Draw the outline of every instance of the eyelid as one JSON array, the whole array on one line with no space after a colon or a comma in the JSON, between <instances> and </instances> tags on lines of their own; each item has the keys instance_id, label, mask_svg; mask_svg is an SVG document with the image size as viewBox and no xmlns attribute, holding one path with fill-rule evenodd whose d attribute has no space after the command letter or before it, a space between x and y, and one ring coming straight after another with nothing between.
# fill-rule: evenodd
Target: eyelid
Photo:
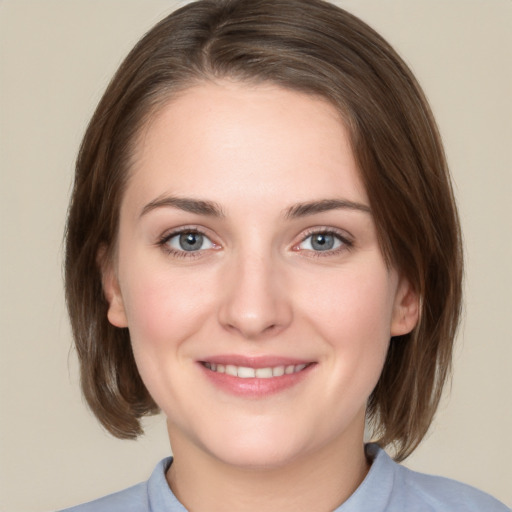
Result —
<instances>
[{"instance_id":1,"label":"eyelid","mask_svg":"<svg viewBox=\"0 0 512 512\"><path fill-rule=\"evenodd\" d=\"M211 241L209 237L203 234L196 231L184 231L186 232L178 233L174 234L167 238L166 243L171 248L177 251L182 252L197 252L201 250L205 250L209 249L214 248L215 244ZM182 235L188 236L189 235L193 235L196 237L200 237L202 243L210 244L209 246L198 249L194 251L180 248Z\"/></svg>"},{"instance_id":2,"label":"eyelid","mask_svg":"<svg viewBox=\"0 0 512 512\"><path fill-rule=\"evenodd\" d=\"M306 251L313 254L316 256L328 256L346 250L350 250L354 244L354 240L352 236L344 230L326 226L319 226L317 227L308 228L305 232L302 233L299 241L293 244L292 250L297 251ZM299 246L309 238L312 236L317 234L321 234L334 236L341 242L341 246L333 249L322 251L315 251L311 249L301 249Z\"/></svg>"},{"instance_id":3,"label":"eyelid","mask_svg":"<svg viewBox=\"0 0 512 512\"><path fill-rule=\"evenodd\" d=\"M163 232L158 238L158 243L164 242L164 241L168 240L174 236L184 233L198 233L204 236L209 237L208 233L203 229L199 226L193 225L184 225L186 226L181 226L174 228L169 229Z\"/></svg>"},{"instance_id":4,"label":"eyelid","mask_svg":"<svg viewBox=\"0 0 512 512\"><path fill-rule=\"evenodd\" d=\"M212 239L212 235L205 229L196 225L187 225L171 229L164 232L157 240L156 245L162 248L167 253L176 257L191 258L198 257L203 253L207 251L220 249L220 245ZM190 251L174 248L168 244L171 239L184 233L197 233L208 239L213 246L205 249L199 249L195 251Z\"/></svg>"}]
</instances>

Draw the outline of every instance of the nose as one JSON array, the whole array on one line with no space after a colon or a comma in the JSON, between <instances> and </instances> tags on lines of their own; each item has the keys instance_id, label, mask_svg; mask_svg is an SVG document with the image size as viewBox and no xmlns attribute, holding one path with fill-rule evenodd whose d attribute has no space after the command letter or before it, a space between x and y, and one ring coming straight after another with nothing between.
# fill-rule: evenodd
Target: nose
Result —
<instances>
[{"instance_id":1,"label":"nose","mask_svg":"<svg viewBox=\"0 0 512 512\"><path fill-rule=\"evenodd\" d=\"M279 333L286 329L292 321L293 313L291 301L287 293L286 284L283 274L270 257L266 258L255 256L241 256L226 269L221 292L222 299L218 313L219 321L224 329L239 335L248 340L260 340Z\"/></svg>"}]
</instances>

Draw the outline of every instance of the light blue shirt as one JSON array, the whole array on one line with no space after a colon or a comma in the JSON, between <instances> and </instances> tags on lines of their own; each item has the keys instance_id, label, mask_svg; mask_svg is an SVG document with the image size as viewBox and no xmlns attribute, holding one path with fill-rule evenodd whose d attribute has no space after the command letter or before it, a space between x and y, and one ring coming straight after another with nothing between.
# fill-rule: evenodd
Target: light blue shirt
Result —
<instances>
[{"instance_id":1,"label":"light blue shirt","mask_svg":"<svg viewBox=\"0 0 512 512\"><path fill-rule=\"evenodd\" d=\"M362 483L350 497L333 512L510 512L509 508L492 497L470 486L446 478L421 474L408 469L396 463L380 448L374 444L370 444L366 446L367 456L373 461L370 470ZM122 491L79 506L73 507L61 512L187 512L185 508L176 498L166 482L165 474L172 461L172 456L161 461L154 470L149 480Z\"/></svg>"}]
</instances>

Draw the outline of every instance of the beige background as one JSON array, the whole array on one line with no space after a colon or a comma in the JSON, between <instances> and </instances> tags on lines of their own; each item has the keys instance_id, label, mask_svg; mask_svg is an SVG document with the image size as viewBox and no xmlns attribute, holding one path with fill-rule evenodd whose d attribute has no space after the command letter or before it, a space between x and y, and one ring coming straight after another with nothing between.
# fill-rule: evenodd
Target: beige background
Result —
<instances>
[{"instance_id":1,"label":"beige background","mask_svg":"<svg viewBox=\"0 0 512 512\"><path fill-rule=\"evenodd\" d=\"M0 511L47 511L88 500L147 478L155 462L169 453L163 418L149 420L147 436L137 442L115 440L102 431L80 400L76 365L63 300L61 273L62 234L76 150L88 119L112 72L139 37L177 3L160 0L6 0L0 3L0 220L1 224L0 301ZM338 2L380 30L408 61L424 86L440 124L453 174L465 233L467 266L465 322L458 341L453 391L440 410L431 433L407 464L417 469L449 476L480 487L512 506L512 450L509 438L512 428L512 338L510 331L512 276L512 174L511 170L512 120L512 1L506 0L347 0Z\"/></svg>"}]
</instances>

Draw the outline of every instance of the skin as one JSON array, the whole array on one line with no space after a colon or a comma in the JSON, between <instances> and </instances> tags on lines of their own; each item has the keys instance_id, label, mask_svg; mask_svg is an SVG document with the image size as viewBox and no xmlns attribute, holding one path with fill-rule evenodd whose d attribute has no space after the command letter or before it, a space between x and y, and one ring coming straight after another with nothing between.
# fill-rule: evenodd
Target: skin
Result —
<instances>
[{"instance_id":1,"label":"skin","mask_svg":"<svg viewBox=\"0 0 512 512\"><path fill-rule=\"evenodd\" d=\"M366 402L381 373L390 337L410 332L418 319L418 301L408 282L383 261L369 204L350 146L348 134L335 108L322 99L270 85L251 85L224 81L195 85L166 104L143 129L138 140L128 185L122 202L116 260L103 268L103 285L110 305L108 316L112 325L129 328L138 369L149 391L167 417L169 434L175 459L167 475L169 485L186 508L193 511L305 510L329 511L345 501L365 477L369 467L362 450ZM292 358L311 363L296 382L276 392L237 394L216 385L200 362L227 355L255 358L262 357ZM205 237L198 250L183 251L176 229L199 230ZM311 233L332 234L334 247L326 251L312 245ZM320 202L325 208L299 209L296 204ZM213 214L200 200L219 210Z\"/></svg>"}]
</instances>

